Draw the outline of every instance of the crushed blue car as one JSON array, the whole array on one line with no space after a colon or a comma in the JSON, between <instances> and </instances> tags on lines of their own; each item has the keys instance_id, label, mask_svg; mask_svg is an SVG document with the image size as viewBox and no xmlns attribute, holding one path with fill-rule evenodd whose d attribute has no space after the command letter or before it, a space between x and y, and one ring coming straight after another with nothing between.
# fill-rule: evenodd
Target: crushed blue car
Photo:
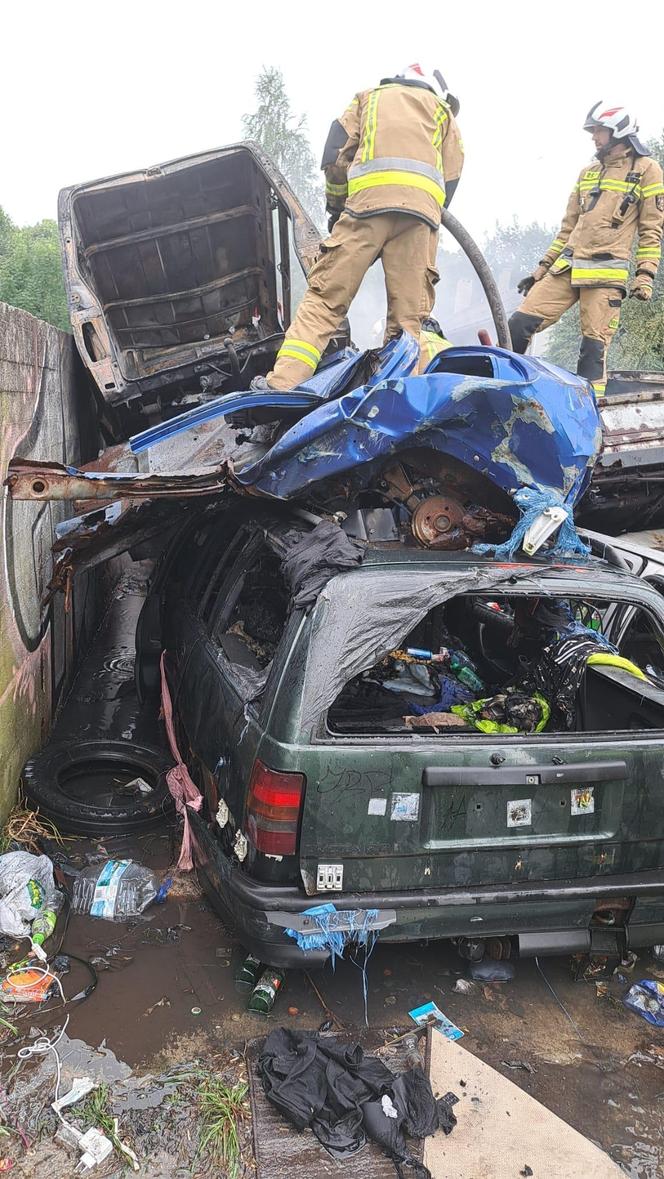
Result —
<instances>
[{"instance_id":1,"label":"crushed blue car","mask_svg":"<svg viewBox=\"0 0 664 1179\"><path fill-rule=\"evenodd\" d=\"M265 392L228 394L132 437L131 448L136 453L205 422L260 410L264 420L281 421L281 434L258 460L233 471L234 488L278 500L308 499L341 510L362 506L391 506L424 480L435 503L419 515L417 539L430 547L466 547L478 539L505 540L516 523L524 489L536 494L527 523L532 526L546 509L555 509L543 539L554 533L585 491L602 444L601 424L593 393L586 381L546 362L492 347L449 348L436 357L421 376L413 375L418 356L417 341L405 334L378 353L342 354L326 362L308 382L289 393ZM362 384L352 387L359 375L372 370Z\"/></svg>"}]
</instances>

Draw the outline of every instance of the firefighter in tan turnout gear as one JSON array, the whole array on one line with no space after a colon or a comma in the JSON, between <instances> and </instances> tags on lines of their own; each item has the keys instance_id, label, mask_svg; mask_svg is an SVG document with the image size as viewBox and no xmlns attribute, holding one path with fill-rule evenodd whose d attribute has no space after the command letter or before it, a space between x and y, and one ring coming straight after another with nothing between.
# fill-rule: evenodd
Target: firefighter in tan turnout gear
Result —
<instances>
[{"instance_id":1,"label":"firefighter in tan turnout gear","mask_svg":"<svg viewBox=\"0 0 664 1179\"><path fill-rule=\"evenodd\" d=\"M434 301L434 285L438 278L435 262L442 207L455 190L463 166L463 150L455 115L459 108L439 73L427 74L415 64L396 77L385 79L374 89L359 93L330 129L321 166L325 173L330 235L322 244L320 257L308 275L308 289L289 328L266 384L273 389L288 390L312 376L330 339L343 320L367 270L379 257L383 263L387 293L386 341L405 329L418 339L423 318L429 317Z\"/></svg>"},{"instance_id":2,"label":"firefighter in tan turnout gear","mask_svg":"<svg viewBox=\"0 0 664 1179\"><path fill-rule=\"evenodd\" d=\"M652 297L654 277L661 258L662 227L664 220L664 186L661 168L637 138L638 124L625 108L600 102L591 107L583 128L592 134L597 157L582 171L571 194L561 228L533 274L519 283L518 290L527 296L509 321L514 351L524 353L533 335L555 323L578 299L582 337L577 372L591 382L597 395L604 395L606 384L606 353L619 323L621 304L629 286L630 296L646 301ZM634 277L629 281L630 258L635 235L638 234Z\"/></svg>"}]
</instances>

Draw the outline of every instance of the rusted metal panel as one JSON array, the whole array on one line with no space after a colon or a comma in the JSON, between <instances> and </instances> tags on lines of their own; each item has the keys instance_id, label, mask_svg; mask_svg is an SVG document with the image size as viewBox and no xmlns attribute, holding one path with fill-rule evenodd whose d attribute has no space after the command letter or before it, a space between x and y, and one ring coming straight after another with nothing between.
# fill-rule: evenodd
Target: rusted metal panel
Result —
<instances>
[{"instance_id":1,"label":"rusted metal panel","mask_svg":"<svg viewBox=\"0 0 664 1179\"><path fill-rule=\"evenodd\" d=\"M59 220L72 327L78 350L109 406L131 406L131 413L140 415L157 387L165 399L181 396L184 381L188 391L202 391L193 365L210 366L210 372L218 371L218 359L227 357L226 339L247 352L265 347L265 340L276 340L274 352L290 318L290 253L287 230L291 228L294 254L306 275L318 254L321 236L281 173L256 143L247 142L62 190L59 200Z\"/></svg>"},{"instance_id":2,"label":"rusted metal panel","mask_svg":"<svg viewBox=\"0 0 664 1179\"><path fill-rule=\"evenodd\" d=\"M121 498L142 499L175 499L206 496L220 493L228 486L232 476L230 465L226 462L219 467L202 472L135 474L121 472L99 474L66 467L61 464L18 459L13 459L8 466L8 476L5 482L12 500L108 500Z\"/></svg>"}]
</instances>

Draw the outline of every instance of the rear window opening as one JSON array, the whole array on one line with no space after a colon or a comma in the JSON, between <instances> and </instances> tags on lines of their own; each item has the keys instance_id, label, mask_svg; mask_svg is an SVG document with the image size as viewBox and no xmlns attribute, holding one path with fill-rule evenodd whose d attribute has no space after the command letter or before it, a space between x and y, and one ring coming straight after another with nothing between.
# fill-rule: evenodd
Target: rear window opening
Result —
<instances>
[{"instance_id":1,"label":"rear window opening","mask_svg":"<svg viewBox=\"0 0 664 1179\"><path fill-rule=\"evenodd\" d=\"M461 595L434 609L391 653L346 685L327 714L329 732L340 734L375 734L413 733L429 736L546 734L664 729L664 633L657 619L642 607L603 599L514 595L510 596Z\"/></svg>"}]
</instances>

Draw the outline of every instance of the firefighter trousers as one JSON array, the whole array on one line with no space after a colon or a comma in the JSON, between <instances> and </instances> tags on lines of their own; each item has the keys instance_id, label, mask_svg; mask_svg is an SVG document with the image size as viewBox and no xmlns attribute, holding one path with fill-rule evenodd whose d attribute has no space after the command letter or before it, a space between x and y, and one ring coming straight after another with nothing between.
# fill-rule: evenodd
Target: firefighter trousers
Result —
<instances>
[{"instance_id":1,"label":"firefighter trousers","mask_svg":"<svg viewBox=\"0 0 664 1179\"><path fill-rule=\"evenodd\" d=\"M556 275L548 274L534 285L510 320L513 350L524 354L534 334L542 331L558 321L567 310L579 301L582 339L576 372L591 383L597 396L603 396L606 386L606 359L608 348L619 324L623 293L621 289L606 287L572 287L569 271Z\"/></svg>"},{"instance_id":2,"label":"firefighter trousers","mask_svg":"<svg viewBox=\"0 0 664 1179\"><path fill-rule=\"evenodd\" d=\"M307 291L287 332L273 369L267 376L268 385L277 390L290 390L313 374L330 339L344 318L368 269L379 257L382 261L387 291L387 321L386 336L392 337L404 329L418 339L422 320L428 313L430 298L428 274L439 234L429 224L408 213L385 213L359 218L343 213L328 238L322 244L320 257L310 271Z\"/></svg>"}]
</instances>

